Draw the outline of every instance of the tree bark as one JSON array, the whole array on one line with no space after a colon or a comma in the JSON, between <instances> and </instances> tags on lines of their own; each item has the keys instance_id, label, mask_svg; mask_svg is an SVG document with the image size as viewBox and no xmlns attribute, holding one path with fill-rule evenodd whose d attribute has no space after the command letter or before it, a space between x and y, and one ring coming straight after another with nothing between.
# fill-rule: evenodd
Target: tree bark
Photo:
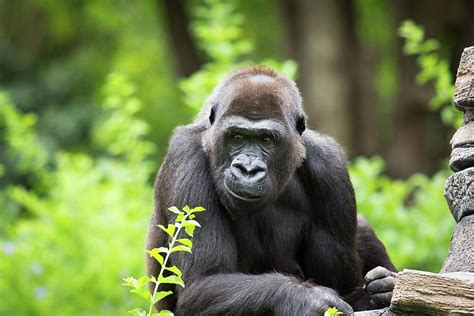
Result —
<instances>
[{"instance_id":1,"label":"tree bark","mask_svg":"<svg viewBox=\"0 0 474 316\"><path fill-rule=\"evenodd\" d=\"M352 146L352 121L350 105L351 95L351 77L352 53L350 45L351 40L347 33L351 28L346 13L352 11L345 6L350 6L350 2L329 0L299 0L293 1L283 0L282 6L290 32L288 36L293 37L288 40L290 53L295 55L299 63L299 84L305 103L305 108L309 118L309 125L335 138L350 150Z\"/></svg>"},{"instance_id":2,"label":"tree bark","mask_svg":"<svg viewBox=\"0 0 474 316\"><path fill-rule=\"evenodd\" d=\"M184 4L182 0L158 0L158 6L162 3L166 17L170 45L173 51L174 67L176 75L180 77L187 77L200 68L202 64L198 52L196 45L189 30L190 22L185 10Z\"/></svg>"}]
</instances>

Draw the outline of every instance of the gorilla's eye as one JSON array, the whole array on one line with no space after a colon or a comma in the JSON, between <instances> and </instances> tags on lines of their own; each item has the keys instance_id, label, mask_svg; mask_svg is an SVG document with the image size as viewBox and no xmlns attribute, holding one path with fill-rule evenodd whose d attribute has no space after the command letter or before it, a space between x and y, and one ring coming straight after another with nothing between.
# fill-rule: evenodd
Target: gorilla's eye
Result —
<instances>
[{"instance_id":1,"label":"gorilla's eye","mask_svg":"<svg viewBox=\"0 0 474 316\"><path fill-rule=\"evenodd\" d=\"M215 110L213 106L211 109L211 112L209 116L209 120L211 125L214 123L215 117Z\"/></svg>"},{"instance_id":2,"label":"gorilla's eye","mask_svg":"<svg viewBox=\"0 0 474 316\"><path fill-rule=\"evenodd\" d=\"M301 135L304 131L306 127L305 124L305 120L304 116L300 116L302 117L299 117L296 123L296 128L299 134Z\"/></svg>"},{"instance_id":3,"label":"gorilla's eye","mask_svg":"<svg viewBox=\"0 0 474 316\"><path fill-rule=\"evenodd\" d=\"M261 138L262 141L266 143L267 143L271 142L273 138L272 137L271 135L263 135Z\"/></svg>"},{"instance_id":4,"label":"gorilla's eye","mask_svg":"<svg viewBox=\"0 0 474 316\"><path fill-rule=\"evenodd\" d=\"M243 139L243 135L242 135L239 133L233 133L232 136L233 139L237 140L241 140Z\"/></svg>"}]
</instances>

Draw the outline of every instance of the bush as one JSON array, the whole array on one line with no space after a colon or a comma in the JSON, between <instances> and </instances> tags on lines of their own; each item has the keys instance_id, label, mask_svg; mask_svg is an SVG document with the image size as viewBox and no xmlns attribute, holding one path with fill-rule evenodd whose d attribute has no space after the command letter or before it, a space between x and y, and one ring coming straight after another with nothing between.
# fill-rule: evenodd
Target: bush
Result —
<instances>
[{"instance_id":1,"label":"bush","mask_svg":"<svg viewBox=\"0 0 474 316\"><path fill-rule=\"evenodd\" d=\"M18 219L15 224L3 229L9 232L1 241L2 260L0 260L0 297L4 298L0 304L0 315L75 315L122 314L127 307L137 303L131 300L126 290L120 287L119 280L123 276L144 274L144 243L148 217L151 211L152 191L148 181L154 168L148 157L152 152L153 145L144 140L148 128L145 123L134 116L142 104L133 96L133 87L121 76L115 74L110 76L105 87L104 119L94 132L98 150L103 150L103 155L96 159L85 153L58 152L54 158L55 170L48 172L48 191L42 196L17 185L4 188L0 191L4 198L23 207L32 216ZM30 157L41 156L40 148L26 146L35 133L31 126L25 127L24 133L32 137L16 139L19 157ZM11 104L3 102L4 112L13 112L19 119L9 124L20 124L26 116L19 114ZM16 130L14 126L7 126L7 132Z\"/></svg>"},{"instance_id":2,"label":"bush","mask_svg":"<svg viewBox=\"0 0 474 316\"><path fill-rule=\"evenodd\" d=\"M445 170L440 171L431 178L419 174L415 174L405 181L391 179L383 175L384 163L382 159L377 157L370 159L361 157L356 159L350 168L350 173L356 194L358 210L367 218L386 247L393 262L399 269L408 268L438 272L444 260L455 223L450 213L443 195L444 183L449 175L449 171Z\"/></svg>"}]
</instances>

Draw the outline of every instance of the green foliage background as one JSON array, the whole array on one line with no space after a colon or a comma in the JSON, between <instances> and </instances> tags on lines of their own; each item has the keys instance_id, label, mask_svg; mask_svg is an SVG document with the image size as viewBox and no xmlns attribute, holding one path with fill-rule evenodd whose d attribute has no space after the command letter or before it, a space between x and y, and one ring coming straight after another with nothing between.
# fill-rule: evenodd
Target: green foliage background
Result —
<instances>
[{"instance_id":1,"label":"green foliage background","mask_svg":"<svg viewBox=\"0 0 474 316\"><path fill-rule=\"evenodd\" d=\"M208 62L197 72L174 87L169 66L151 61L168 58L162 31L150 26L157 22L151 13L155 9L148 0L132 6L126 1L89 1L77 13L69 2L38 1L34 3L46 11L51 20L52 35L57 43L70 43L78 36L88 43L63 60L45 64L37 69L34 80L19 86L6 86L0 94L0 264L0 315L119 315L140 304L120 286L122 277L144 274L144 242L148 220L153 206L152 179L166 150L166 143L171 129L178 124L189 122L215 84L232 69L257 62L271 66L294 78L297 73L297 64L290 60L284 61L261 48L244 30L245 13L245 4L216 0L195 2L192 29ZM391 179L383 175L384 163L379 157L355 159L350 169L357 196L358 208L374 226L398 268L413 268L438 271L445 256L454 224L442 195L444 182L450 172L442 170L431 178L416 174L405 181ZM442 107L452 94L451 78L445 78L446 65L441 62L433 43L424 44L416 28L406 24L401 34L411 43L406 53L418 54L423 71L420 75L420 84L435 79L437 94L432 106ZM39 93L49 94L50 105L22 101ZM380 71L381 85L391 86L386 71L392 67L389 57ZM83 130L88 130L89 143L76 142ZM443 110L443 120L455 122L448 110ZM367 34L383 44L384 34ZM21 62L29 56L12 56L13 64ZM14 104L30 104L30 108L21 108ZM364 7L359 3L360 15L364 17ZM64 19L64 12L69 12L69 19ZM261 60L260 55L274 58ZM63 100L73 100L64 106ZM33 110L40 115L27 114ZM77 24L86 26L77 30Z\"/></svg>"}]
</instances>

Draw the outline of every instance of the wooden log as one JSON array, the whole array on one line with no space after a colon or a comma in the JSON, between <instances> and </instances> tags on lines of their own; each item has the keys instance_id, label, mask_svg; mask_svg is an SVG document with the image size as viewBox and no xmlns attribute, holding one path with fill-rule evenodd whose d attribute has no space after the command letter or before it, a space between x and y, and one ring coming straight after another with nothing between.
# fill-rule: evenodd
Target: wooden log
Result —
<instances>
[{"instance_id":1,"label":"wooden log","mask_svg":"<svg viewBox=\"0 0 474 316\"><path fill-rule=\"evenodd\" d=\"M445 314L468 315L474 315L474 273L460 272L440 274L436 274L428 272L411 270L403 270L397 277L396 283L392 298L390 310L396 313L406 314L431 315Z\"/></svg>"}]
</instances>

